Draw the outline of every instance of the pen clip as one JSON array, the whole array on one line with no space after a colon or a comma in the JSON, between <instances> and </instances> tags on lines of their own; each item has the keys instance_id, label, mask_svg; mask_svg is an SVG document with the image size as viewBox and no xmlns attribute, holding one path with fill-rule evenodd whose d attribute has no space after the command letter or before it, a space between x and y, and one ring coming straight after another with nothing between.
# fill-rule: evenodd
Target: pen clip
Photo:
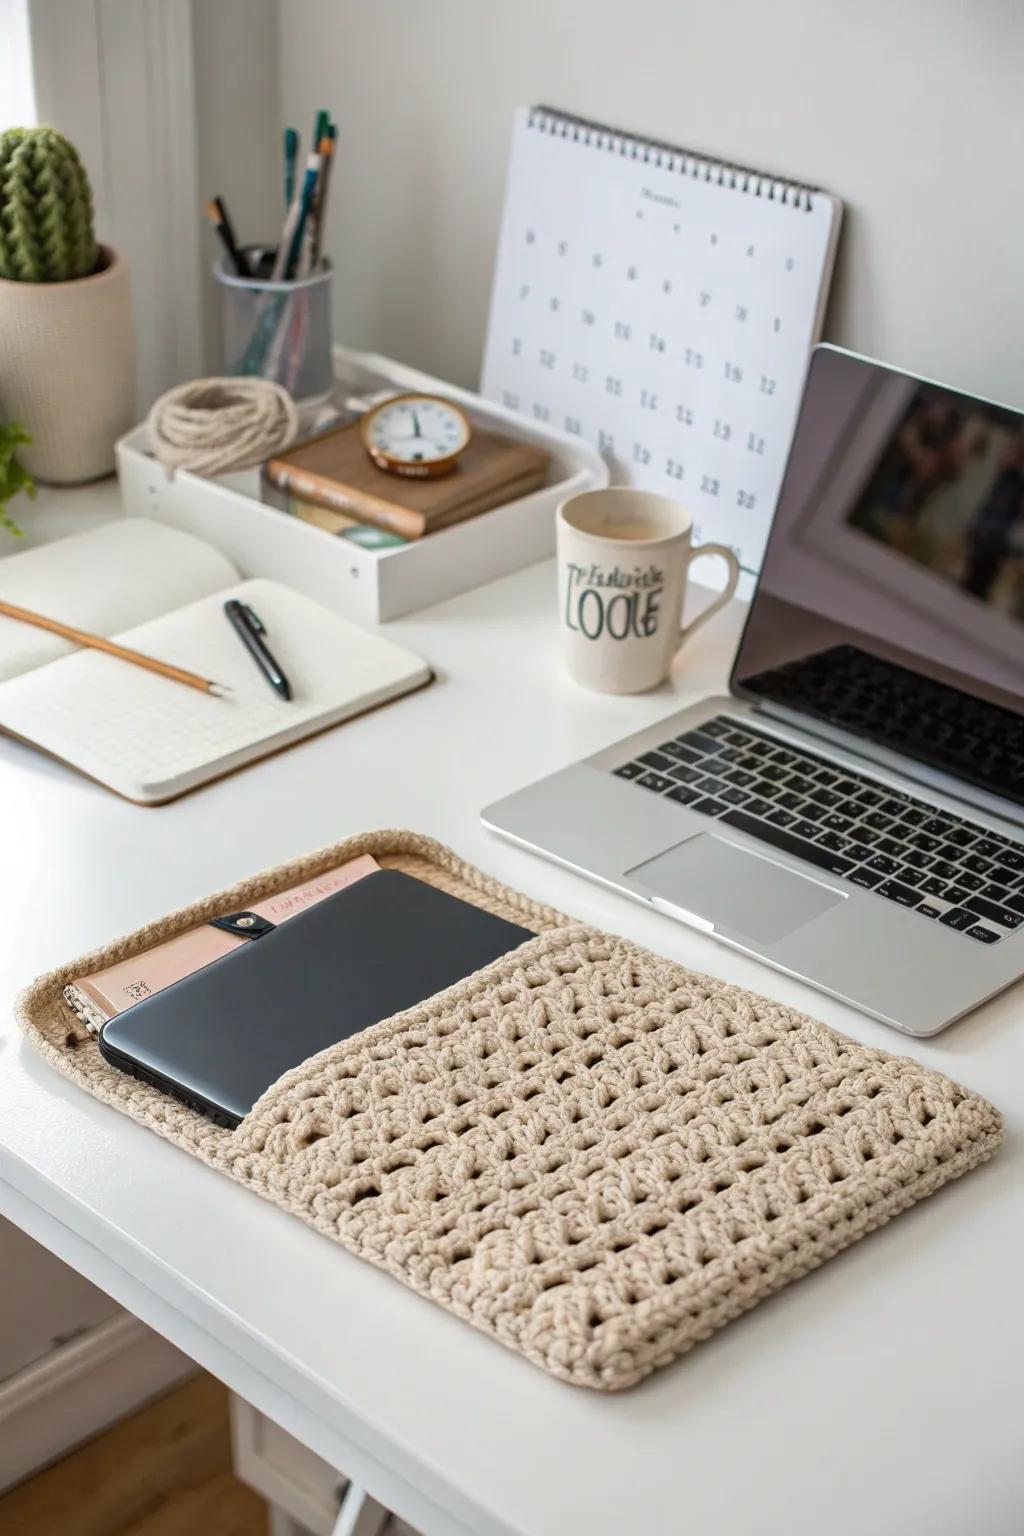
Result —
<instances>
[{"instance_id":1,"label":"pen clip","mask_svg":"<svg viewBox=\"0 0 1024 1536\"><path fill-rule=\"evenodd\" d=\"M262 635L266 633L265 626L253 609L247 603L240 605L252 630L257 634Z\"/></svg>"}]
</instances>

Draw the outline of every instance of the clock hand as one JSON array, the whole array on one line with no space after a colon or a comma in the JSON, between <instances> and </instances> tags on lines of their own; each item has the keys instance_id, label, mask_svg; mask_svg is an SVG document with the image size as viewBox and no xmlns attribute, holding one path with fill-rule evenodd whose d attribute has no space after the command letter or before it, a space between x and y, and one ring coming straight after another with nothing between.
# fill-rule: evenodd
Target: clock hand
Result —
<instances>
[{"instance_id":1,"label":"clock hand","mask_svg":"<svg viewBox=\"0 0 1024 1536\"><path fill-rule=\"evenodd\" d=\"M423 435L420 426L417 412L414 409L410 408L410 413L412 417L414 429L414 434L416 438L421 438Z\"/></svg>"}]
</instances>

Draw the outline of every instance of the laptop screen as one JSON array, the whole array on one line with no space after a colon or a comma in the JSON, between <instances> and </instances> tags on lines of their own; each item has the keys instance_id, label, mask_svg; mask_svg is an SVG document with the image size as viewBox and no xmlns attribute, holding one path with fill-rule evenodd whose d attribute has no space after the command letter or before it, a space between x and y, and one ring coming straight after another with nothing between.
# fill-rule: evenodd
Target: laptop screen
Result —
<instances>
[{"instance_id":1,"label":"laptop screen","mask_svg":"<svg viewBox=\"0 0 1024 1536\"><path fill-rule=\"evenodd\" d=\"M823 346L815 350L762 571L733 671L732 690L746 698L897 752L1024 806L1024 415Z\"/></svg>"}]
</instances>

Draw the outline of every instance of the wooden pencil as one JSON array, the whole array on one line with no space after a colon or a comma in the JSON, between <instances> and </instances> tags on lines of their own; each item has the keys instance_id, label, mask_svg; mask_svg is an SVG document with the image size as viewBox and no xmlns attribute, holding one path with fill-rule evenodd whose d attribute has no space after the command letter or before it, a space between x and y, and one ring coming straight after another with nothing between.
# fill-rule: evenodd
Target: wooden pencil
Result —
<instances>
[{"instance_id":1,"label":"wooden pencil","mask_svg":"<svg viewBox=\"0 0 1024 1536\"><path fill-rule=\"evenodd\" d=\"M226 685L221 685L184 669L145 655L101 636L65 624L60 621L0 600L0 615L54 633L83 647L99 651L200 691L220 696L233 691Z\"/></svg>"}]
</instances>

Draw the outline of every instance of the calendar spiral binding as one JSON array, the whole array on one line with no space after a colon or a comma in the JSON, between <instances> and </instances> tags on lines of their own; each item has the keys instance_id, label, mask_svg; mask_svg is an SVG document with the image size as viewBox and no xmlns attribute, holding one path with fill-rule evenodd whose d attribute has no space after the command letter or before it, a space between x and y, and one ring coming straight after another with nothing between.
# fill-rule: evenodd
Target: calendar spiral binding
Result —
<instances>
[{"instance_id":1,"label":"calendar spiral binding","mask_svg":"<svg viewBox=\"0 0 1024 1536\"><path fill-rule=\"evenodd\" d=\"M810 213L814 193L819 189L734 163L718 160L661 141L639 136L539 104L529 110L528 127L610 153L617 154L654 166Z\"/></svg>"}]
</instances>

